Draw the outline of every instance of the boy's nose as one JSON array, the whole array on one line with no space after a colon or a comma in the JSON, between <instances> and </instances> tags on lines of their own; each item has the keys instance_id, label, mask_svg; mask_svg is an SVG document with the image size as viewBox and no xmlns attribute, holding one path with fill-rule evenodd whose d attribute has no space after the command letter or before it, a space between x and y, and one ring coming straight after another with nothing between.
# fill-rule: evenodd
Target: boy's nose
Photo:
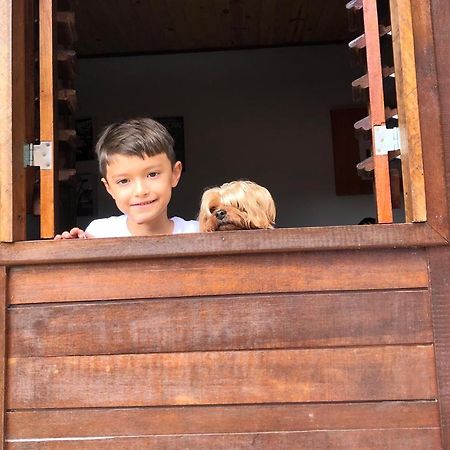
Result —
<instances>
[{"instance_id":1,"label":"boy's nose","mask_svg":"<svg viewBox=\"0 0 450 450\"><path fill-rule=\"evenodd\" d=\"M135 194L138 195L144 195L148 193L148 188L146 183L144 182L146 181L142 181L138 180L140 181L136 181L135 186Z\"/></svg>"}]
</instances>

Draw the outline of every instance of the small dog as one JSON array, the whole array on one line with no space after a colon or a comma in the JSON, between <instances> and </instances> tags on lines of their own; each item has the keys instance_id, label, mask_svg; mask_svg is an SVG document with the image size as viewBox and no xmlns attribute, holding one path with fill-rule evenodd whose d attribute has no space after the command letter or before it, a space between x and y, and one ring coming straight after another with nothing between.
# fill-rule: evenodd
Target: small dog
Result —
<instances>
[{"instance_id":1,"label":"small dog","mask_svg":"<svg viewBox=\"0 0 450 450\"><path fill-rule=\"evenodd\" d=\"M240 180L223 184L219 187L215 187L208 189L204 192L202 197L199 215L200 231L204 232L219 231L261 229L269 229L274 227L276 214L275 204L271 195L267 189L253 182L244 180Z\"/></svg>"}]
</instances>

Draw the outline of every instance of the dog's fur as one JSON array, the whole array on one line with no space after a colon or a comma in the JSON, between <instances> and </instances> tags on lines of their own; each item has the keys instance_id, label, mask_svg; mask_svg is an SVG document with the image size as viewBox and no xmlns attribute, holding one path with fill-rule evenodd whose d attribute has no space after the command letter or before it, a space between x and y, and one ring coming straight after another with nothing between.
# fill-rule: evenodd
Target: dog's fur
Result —
<instances>
[{"instance_id":1,"label":"dog's fur","mask_svg":"<svg viewBox=\"0 0 450 450\"><path fill-rule=\"evenodd\" d=\"M204 232L238 230L263 229L273 228L276 214L275 204L271 195L267 189L253 182L243 180L226 183L218 187L214 187L206 190L202 197L199 215L200 231Z\"/></svg>"}]
</instances>

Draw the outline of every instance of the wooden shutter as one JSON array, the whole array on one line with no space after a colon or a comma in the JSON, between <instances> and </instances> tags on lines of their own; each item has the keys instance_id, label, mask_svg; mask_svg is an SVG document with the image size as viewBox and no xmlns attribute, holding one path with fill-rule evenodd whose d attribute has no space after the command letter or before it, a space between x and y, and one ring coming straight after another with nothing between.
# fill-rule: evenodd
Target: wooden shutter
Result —
<instances>
[{"instance_id":1,"label":"wooden shutter","mask_svg":"<svg viewBox=\"0 0 450 450\"><path fill-rule=\"evenodd\" d=\"M55 215L56 195L57 191L55 174L57 170L55 166L56 146L57 142L55 138L56 128L55 117L56 119L56 100L55 92L56 88L55 65L56 58L55 53L55 35L56 31L55 20L55 9L54 0L39 0L39 67L40 91L39 95L40 109L40 139L41 143L47 142L51 145L49 149L52 154L50 167L40 168L40 233L43 238L53 237L55 233Z\"/></svg>"},{"instance_id":2,"label":"wooden shutter","mask_svg":"<svg viewBox=\"0 0 450 450\"><path fill-rule=\"evenodd\" d=\"M347 9L357 13L362 13L364 33L349 44L350 47L359 51L365 49L367 73L353 82L353 86L368 90L368 116L355 124L355 128L372 131L372 155L369 160L360 163L359 167L370 168L374 174L375 195L378 223L389 223L393 222L390 167L389 161L400 153L402 172L406 222L418 222L426 220L426 211L420 131L418 108L411 12L411 0L389 0L391 24L379 24L377 0L352 0L346 4ZM394 59L394 67L383 66L381 57L380 38L387 35L392 35ZM395 77L396 105L385 106L383 80L387 77ZM386 129L386 120L392 117L398 117L398 127Z\"/></svg>"},{"instance_id":3,"label":"wooden shutter","mask_svg":"<svg viewBox=\"0 0 450 450\"><path fill-rule=\"evenodd\" d=\"M25 239L26 230L25 225L26 209L25 190L25 171L23 161L23 146L26 141L26 100L25 96L26 70L26 0L1 0L0 5L0 119L0 240L8 242Z\"/></svg>"}]
</instances>

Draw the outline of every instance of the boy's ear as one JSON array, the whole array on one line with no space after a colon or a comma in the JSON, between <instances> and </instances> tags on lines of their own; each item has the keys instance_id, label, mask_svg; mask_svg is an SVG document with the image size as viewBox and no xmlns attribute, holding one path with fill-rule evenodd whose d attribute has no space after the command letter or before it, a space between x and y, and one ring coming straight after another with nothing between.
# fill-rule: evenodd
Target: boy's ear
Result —
<instances>
[{"instance_id":1,"label":"boy's ear","mask_svg":"<svg viewBox=\"0 0 450 450\"><path fill-rule=\"evenodd\" d=\"M174 165L172 171L172 186L173 188L177 186L178 183L181 176L182 168L182 163L179 161L177 161Z\"/></svg>"},{"instance_id":2,"label":"boy's ear","mask_svg":"<svg viewBox=\"0 0 450 450\"><path fill-rule=\"evenodd\" d=\"M112 196L114 200L115 198L106 179L105 178L101 178L101 180L105 187L107 191L111 196L111 198Z\"/></svg>"}]
</instances>

